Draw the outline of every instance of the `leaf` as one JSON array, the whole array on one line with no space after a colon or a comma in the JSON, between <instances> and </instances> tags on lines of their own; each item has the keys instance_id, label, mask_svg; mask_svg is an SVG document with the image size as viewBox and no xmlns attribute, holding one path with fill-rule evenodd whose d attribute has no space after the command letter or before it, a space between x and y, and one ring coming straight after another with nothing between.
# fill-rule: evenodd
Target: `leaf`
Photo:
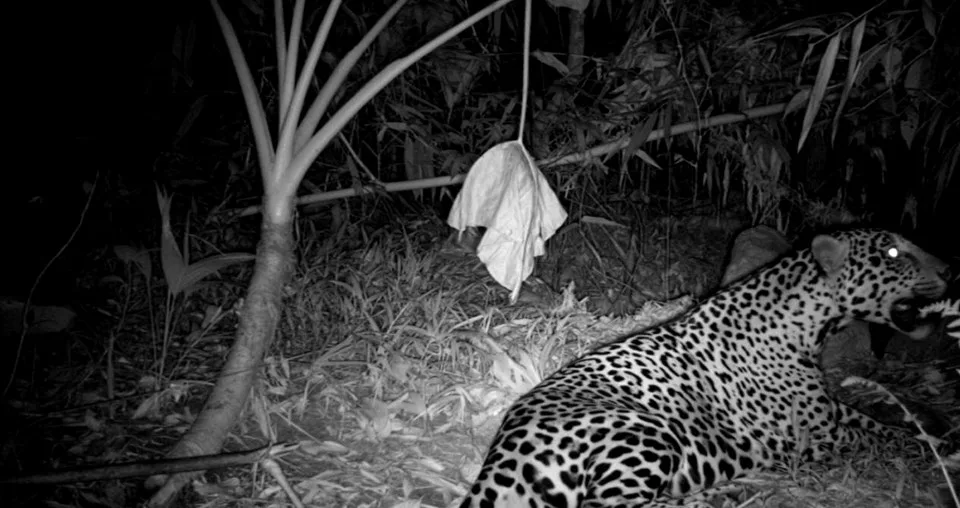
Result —
<instances>
[{"instance_id":1,"label":"leaf","mask_svg":"<svg viewBox=\"0 0 960 508\"><path fill-rule=\"evenodd\" d=\"M656 121L657 117L656 115L650 115L644 123L634 133L631 137L625 151L628 156L632 154L647 141Z\"/></svg>"},{"instance_id":2,"label":"leaf","mask_svg":"<svg viewBox=\"0 0 960 508\"><path fill-rule=\"evenodd\" d=\"M157 199L160 210L162 226L161 237L161 263L166 281L169 289L174 295L179 293L178 281L182 280L186 269L184 260L171 229L170 220L171 199L157 186Z\"/></svg>"},{"instance_id":3,"label":"leaf","mask_svg":"<svg viewBox=\"0 0 960 508\"><path fill-rule=\"evenodd\" d=\"M103 277L98 280L98 286L105 286L111 284L117 284L122 285L127 282L121 277L117 275L109 275Z\"/></svg>"},{"instance_id":4,"label":"leaf","mask_svg":"<svg viewBox=\"0 0 960 508\"><path fill-rule=\"evenodd\" d=\"M339 443L332 441L325 441L319 442L311 439L309 440L300 441L300 449L306 453L311 455L330 454L345 454L350 453L351 449Z\"/></svg>"},{"instance_id":5,"label":"leaf","mask_svg":"<svg viewBox=\"0 0 960 508\"><path fill-rule=\"evenodd\" d=\"M255 259L254 255L246 253L228 253L210 257L187 266L181 273L181 277L171 284L170 291L176 294L192 290L197 282L215 273L221 269L234 264L249 261Z\"/></svg>"},{"instance_id":6,"label":"leaf","mask_svg":"<svg viewBox=\"0 0 960 508\"><path fill-rule=\"evenodd\" d=\"M864 80L870 76L873 70L880 62L885 47L882 45L876 45L863 52L855 84L859 87Z\"/></svg>"},{"instance_id":7,"label":"leaf","mask_svg":"<svg viewBox=\"0 0 960 508\"><path fill-rule=\"evenodd\" d=\"M420 393L411 392L407 398L399 406L402 410L419 417L427 414L429 408L427 406L426 401Z\"/></svg>"},{"instance_id":8,"label":"leaf","mask_svg":"<svg viewBox=\"0 0 960 508\"><path fill-rule=\"evenodd\" d=\"M659 170L663 169L645 150L639 149L635 152L635 155L639 156L644 162L654 167Z\"/></svg>"},{"instance_id":9,"label":"leaf","mask_svg":"<svg viewBox=\"0 0 960 508\"><path fill-rule=\"evenodd\" d=\"M162 392L158 392L149 396L141 402L130 417L130 419L135 420L147 417L154 418L158 416L160 407L161 406Z\"/></svg>"},{"instance_id":10,"label":"leaf","mask_svg":"<svg viewBox=\"0 0 960 508\"><path fill-rule=\"evenodd\" d=\"M555 54L551 52L544 52L539 50L535 50L530 54L541 63L556 70L561 76L567 76L569 73L569 68L555 56Z\"/></svg>"},{"instance_id":11,"label":"leaf","mask_svg":"<svg viewBox=\"0 0 960 508\"><path fill-rule=\"evenodd\" d=\"M187 265L176 242L170 223L170 209L172 200L157 187L157 198L160 209L162 223L161 246L161 258L164 276L168 286L168 291L174 295L191 291L197 282L218 271L230 265L255 259L254 255L246 253L230 253L213 256L192 264Z\"/></svg>"},{"instance_id":12,"label":"leaf","mask_svg":"<svg viewBox=\"0 0 960 508\"><path fill-rule=\"evenodd\" d=\"M797 37L821 39L827 35L821 28L811 25L809 20L799 20L778 27L772 30L753 36L748 40L748 44L756 44L773 38L786 37Z\"/></svg>"},{"instance_id":13,"label":"leaf","mask_svg":"<svg viewBox=\"0 0 960 508\"><path fill-rule=\"evenodd\" d=\"M866 15L855 25L851 39L851 48L848 63L847 75L839 105L834 115L831 131L831 144L834 143L839 124L840 119L856 78L858 72L860 52L866 24Z\"/></svg>"},{"instance_id":14,"label":"leaf","mask_svg":"<svg viewBox=\"0 0 960 508\"><path fill-rule=\"evenodd\" d=\"M84 419L84 424L88 430L95 432L101 431L104 427L104 422L96 417L92 410L87 410L84 414L83 421Z\"/></svg>"},{"instance_id":15,"label":"leaf","mask_svg":"<svg viewBox=\"0 0 960 508\"><path fill-rule=\"evenodd\" d=\"M132 247L128 245L114 245L114 251L115 255L122 261L125 263L130 263L134 261L136 250Z\"/></svg>"},{"instance_id":16,"label":"leaf","mask_svg":"<svg viewBox=\"0 0 960 508\"><path fill-rule=\"evenodd\" d=\"M805 87L798 92L791 98L786 107L784 113L784 117L785 117L799 109L806 104L810 96L810 87Z\"/></svg>"},{"instance_id":17,"label":"leaf","mask_svg":"<svg viewBox=\"0 0 960 508\"><path fill-rule=\"evenodd\" d=\"M423 505L421 501L417 499L412 500L404 500L397 503L391 505L390 508L421 508Z\"/></svg>"},{"instance_id":18,"label":"leaf","mask_svg":"<svg viewBox=\"0 0 960 508\"><path fill-rule=\"evenodd\" d=\"M127 245L115 245L114 252L119 259L125 263L131 263L135 264L146 279L150 279L152 274L152 266L148 251L144 249L137 249Z\"/></svg>"},{"instance_id":19,"label":"leaf","mask_svg":"<svg viewBox=\"0 0 960 508\"><path fill-rule=\"evenodd\" d=\"M514 361L511 357L504 353L498 353L493 356L493 361L491 365L490 372L500 385L508 389L514 393L524 393L528 391L537 384L535 371L531 367L532 363L528 357L522 357L520 363Z\"/></svg>"},{"instance_id":20,"label":"leaf","mask_svg":"<svg viewBox=\"0 0 960 508\"><path fill-rule=\"evenodd\" d=\"M33 306L31 310L32 312L32 318L29 324L29 334L41 334L62 332L71 328L76 317L76 313L69 308L60 306Z\"/></svg>"},{"instance_id":21,"label":"leaf","mask_svg":"<svg viewBox=\"0 0 960 508\"><path fill-rule=\"evenodd\" d=\"M923 0L921 7L921 11L925 29L931 37L936 38L938 20L932 6L932 0Z\"/></svg>"},{"instance_id":22,"label":"leaf","mask_svg":"<svg viewBox=\"0 0 960 508\"><path fill-rule=\"evenodd\" d=\"M663 139L667 145L668 149L672 146L672 129L673 125L672 108L667 107L662 113L662 120L661 124L663 132Z\"/></svg>"},{"instance_id":23,"label":"leaf","mask_svg":"<svg viewBox=\"0 0 960 508\"><path fill-rule=\"evenodd\" d=\"M822 103L828 83L832 74L839 48L841 32L831 39L825 52L821 58L820 65L804 118L803 124L800 137L798 144L798 150L802 147L812 127L814 121Z\"/></svg>"},{"instance_id":24,"label":"leaf","mask_svg":"<svg viewBox=\"0 0 960 508\"><path fill-rule=\"evenodd\" d=\"M782 33L782 37L822 37L827 34L821 29L817 27L798 27L786 31Z\"/></svg>"},{"instance_id":25,"label":"leaf","mask_svg":"<svg viewBox=\"0 0 960 508\"><path fill-rule=\"evenodd\" d=\"M897 48L890 45L887 49L883 56L882 63L884 71L885 84L888 88L893 86L902 69L902 52Z\"/></svg>"},{"instance_id":26,"label":"leaf","mask_svg":"<svg viewBox=\"0 0 960 508\"><path fill-rule=\"evenodd\" d=\"M908 148L912 147L912 146L919 123L919 114L915 107L909 106L903 111L903 116L900 121L900 129L901 135Z\"/></svg>"},{"instance_id":27,"label":"leaf","mask_svg":"<svg viewBox=\"0 0 960 508\"><path fill-rule=\"evenodd\" d=\"M187 113L181 122L176 133L175 133L173 141L174 146L179 145L180 141L186 136L199 117L206 103L207 95L200 95L191 105Z\"/></svg>"},{"instance_id":28,"label":"leaf","mask_svg":"<svg viewBox=\"0 0 960 508\"><path fill-rule=\"evenodd\" d=\"M903 85L908 94L916 94L927 87L926 77L930 74L931 63L928 57L925 55L919 57L911 64L906 73Z\"/></svg>"}]
</instances>

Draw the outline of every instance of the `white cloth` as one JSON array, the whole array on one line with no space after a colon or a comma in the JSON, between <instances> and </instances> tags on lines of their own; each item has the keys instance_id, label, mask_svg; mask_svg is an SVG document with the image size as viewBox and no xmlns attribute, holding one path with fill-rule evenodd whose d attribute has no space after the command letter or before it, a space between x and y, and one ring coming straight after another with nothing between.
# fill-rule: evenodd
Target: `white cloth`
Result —
<instances>
[{"instance_id":1,"label":"white cloth","mask_svg":"<svg viewBox=\"0 0 960 508\"><path fill-rule=\"evenodd\" d=\"M568 216L544 177L523 145L516 140L499 144L485 152L472 166L448 216L448 224L461 231L470 226L480 226L488 228L477 249L478 258L485 264L492 277L511 292L510 303L516 302L523 281L533 272L534 257L545 254L545 241L553 235Z\"/></svg>"}]
</instances>

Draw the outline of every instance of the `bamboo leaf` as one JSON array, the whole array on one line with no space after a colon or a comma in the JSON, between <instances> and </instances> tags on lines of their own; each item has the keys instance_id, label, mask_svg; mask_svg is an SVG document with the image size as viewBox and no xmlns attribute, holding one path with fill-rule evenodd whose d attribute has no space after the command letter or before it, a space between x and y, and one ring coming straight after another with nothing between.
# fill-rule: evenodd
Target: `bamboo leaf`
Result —
<instances>
[{"instance_id":1,"label":"bamboo leaf","mask_svg":"<svg viewBox=\"0 0 960 508\"><path fill-rule=\"evenodd\" d=\"M804 118L800 137L798 145L798 150L802 147L812 127L814 121L822 103L825 93L828 84L834 68L839 48L840 39L843 34L842 32L836 35L831 39L825 52L822 57L817 75Z\"/></svg>"},{"instance_id":2,"label":"bamboo leaf","mask_svg":"<svg viewBox=\"0 0 960 508\"><path fill-rule=\"evenodd\" d=\"M191 105L187 113L181 122L174 136L173 143L175 145L179 145L180 141L184 138L193 126L203 110L206 103L207 95L200 95Z\"/></svg>"},{"instance_id":3,"label":"bamboo leaf","mask_svg":"<svg viewBox=\"0 0 960 508\"><path fill-rule=\"evenodd\" d=\"M932 0L923 0L921 7L921 11L925 29L931 37L936 38L938 21L937 16L933 9Z\"/></svg>"},{"instance_id":4,"label":"bamboo leaf","mask_svg":"<svg viewBox=\"0 0 960 508\"><path fill-rule=\"evenodd\" d=\"M859 63L860 52L866 24L866 15L855 25L851 39L851 48L848 62L847 75L841 97L840 102L834 115L831 130L831 144L834 143L839 124L840 119L858 73L860 68Z\"/></svg>"},{"instance_id":5,"label":"bamboo leaf","mask_svg":"<svg viewBox=\"0 0 960 508\"><path fill-rule=\"evenodd\" d=\"M635 155L639 156L644 162L660 170L664 169L644 150L639 149L635 151Z\"/></svg>"},{"instance_id":6,"label":"bamboo leaf","mask_svg":"<svg viewBox=\"0 0 960 508\"><path fill-rule=\"evenodd\" d=\"M555 56L555 54L551 52L545 52L540 50L531 51L531 56L538 60L539 62L552 68L563 76L567 76L569 73L569 68Z\"/></svg>"},{"instance_id":7,"label":"bamboo leaf","mask_svg":"<svg viewBox=\"0 0 960 508\"><path fill-rule=\"evenodd\" d=\"M809 87L805 87L795 94L790 100L785 108L783 116L785 117L798 110L808 102L811 92Z\"/></svg>"},{"instance_id":8,"label":"bamboo leaf","mask_svg":"<svg viewBox=\"0 0 960 508\"><path fill-rule=\"evenodd\" d=\"M621 169L625 171L627 162L630 156L636 154L643 160L655 167L660 168L647 153L640 148L648 139L657 119L657 115L650 115L644 123L634 133L631 137L629 142L625 150Z\"/></svg>"},{"instance_id":9,"label":"bamboo leaf","mask_svg":"<svg viewBox=\"0 0 960 508\"><path fill-rule=\"evenodd\" d=\"M650 115L641 127L634 132L626 148L626 154L631 154L646 142L649 136L652 131L658 115Z\"/></svg>"}]
</instances>

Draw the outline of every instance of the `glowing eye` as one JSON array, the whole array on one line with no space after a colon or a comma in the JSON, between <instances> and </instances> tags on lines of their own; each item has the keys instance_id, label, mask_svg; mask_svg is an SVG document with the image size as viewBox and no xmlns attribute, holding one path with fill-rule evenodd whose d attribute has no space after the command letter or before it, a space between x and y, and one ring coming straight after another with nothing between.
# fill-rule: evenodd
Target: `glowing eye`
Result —
<instances>
[{"instance_id":1,"label":"glowing eye","mask_svg":"<svg viewBox=\"0 0 960 508\"><path fill-rule=\"evenodd\" d=\"M900 254L899 250L895 247L892 247L887 250L887 253L888 257L893 258L898 258Z\"/></svg>"}]
</instances>

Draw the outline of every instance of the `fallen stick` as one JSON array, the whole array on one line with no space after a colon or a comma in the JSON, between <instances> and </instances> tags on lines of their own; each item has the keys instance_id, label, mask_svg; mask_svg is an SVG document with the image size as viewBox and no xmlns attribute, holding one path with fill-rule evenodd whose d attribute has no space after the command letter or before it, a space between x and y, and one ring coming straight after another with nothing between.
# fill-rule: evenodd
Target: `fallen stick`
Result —
<instances>
[{"instance_id":1,"label":"fallen stick","mask_svg":"<svg viewBox=\"0 0 960 508\"><path fill-rule=\"evenodd\" d=\"M0 477L0 484L9 485L43 485L76 483L103 480L108 480L158 474L168 474L191 471L198 471L252 464L292 449L290 443L265 446L254 450L183 458L165 459L99 466L89 466L6 477Z\"/></svg>"}]
</instances>

